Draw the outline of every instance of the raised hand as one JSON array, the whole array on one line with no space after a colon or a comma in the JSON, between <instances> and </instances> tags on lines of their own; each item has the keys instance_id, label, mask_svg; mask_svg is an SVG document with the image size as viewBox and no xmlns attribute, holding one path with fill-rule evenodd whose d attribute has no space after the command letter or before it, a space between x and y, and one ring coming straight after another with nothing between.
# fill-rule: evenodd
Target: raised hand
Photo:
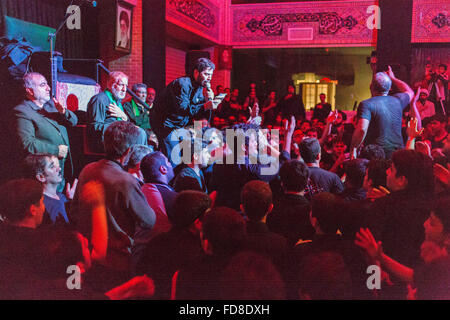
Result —
<instances>
[{"instance_id":1,"label":"raised hand","mask_svg":"<svg viewBox=\"0 0 450 320\"><path fill-rule=\"evenodd\" d=\"M73 199L76 188L78 183L78 179L75 179L72 188L69 182L68 184L67 182L66 187L66 197L71 200Z\"/></svg>"},{"instance_id":2,"label":"raised hand","mask_svg":"<svg viewBox=\"0 0 450 320\"><path fill-rule=\"evenodd\" d=\"M410 139L414 139L422 135L424 131L424 127L420 130L416 129L418 128L418 120L415 118L413 118L408 122L406 130L407 135Z\"/></svg>"},{"instance_id":3,"label":"raised hand","mask_svg":"<svg viewBox=\"0 0 450 320\"><path fill-rule=\"evenodd\" d=\"M369 257L374 261L380 260L380 258L383 252L382 249L382 243L376 241L369 229L365 229L361 228L359 232L357 232L355 242L355 244L365 250Z\"/></svg>"},{"instance_id":4,"label":"raised hand","mask_svg":"<svg viewBox=\"0 0 450 320\"><path fill-rule=\"evenodd\" d=\"M90 181L84 185L82 187L80 194L80 201L85 205L92 208L104 206L105 202L105 194L103 185L99 181Z\"/></svg>"},{"instance_id":5,"label":"raised hand","mask_svg":"<svg viewBox=\"0 0 450 320\"><path fill-rule=\"evenodd\" d=\"M396 79L396 78L392 70L391 66L388 66L388 69L385 73L392 79Z\"/></svg>"},{"instance_id":6,"label":"raised hand","mask_svg":"<svg viewBox=\"0 0 450 320\"><path fill-rule=\"evenodd\" d=\"M334 110L336 111L331 111L326 120L326 124L334 123L337 120L338 116L338 110Z\"/></svg>"},{"instance_id":7,"label":"raised hand","mask_svg":"<svg viewBox=\"0 0 450 320\"><path fill-rule=\"evenodd\" d=\"M448 186L450 186L450 168L446 168L441 165L436 163L433 167L434 172L434 176L441 182L445 185ZM447 165L448 167L450 166L448 165Z\"/></svg>"},{"instance_id":8,"label":"raised hand","mask_svg":"<svg viewBox=\"0 0 450 320\"><path fill-rule=\"evenodd\" d=\"M64 114L65 114L66 109L57 99L53 97L52 100L53 101L56 108L59 113Z\"/></svg>"},{"instance_id":9,"label":"raised hand","mask_svg":"<svg viewBox=\"0 0 450 320\"><path fill-rule=\"evenodd\" d=\"M58 145L58 157L59 159L63 159L67 156L68 152L68 146L64 145Z\"/></svg>"}]
</instances>

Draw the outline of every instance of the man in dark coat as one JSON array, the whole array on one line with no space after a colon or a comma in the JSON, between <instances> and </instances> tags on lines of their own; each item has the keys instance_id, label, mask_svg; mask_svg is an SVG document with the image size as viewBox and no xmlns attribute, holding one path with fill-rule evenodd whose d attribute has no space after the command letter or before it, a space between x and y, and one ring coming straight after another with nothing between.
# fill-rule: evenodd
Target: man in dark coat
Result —
<instances>
[{"instance_id":1,"label":"man in dark coat","mask_svg":"<svg viewBox=\"0 0 450 320\"><path fill-rule=\"evenodd\" d=\"M38 73L29 73L24 76L24 85L26 97L24 101L14 108L14 119L12 132L14 132L16 145L21 151L21 161L29 154L42 153L48 153L57 156L59 160L61 169L63 171L66 158L70 156L69 139L66 126L75 126L78 120L75 114L63 106L55 99L50 99L50 88L44 76ZM59 186L58 191L62 191L64 184L64 179Z\"/></svg>"},{"instance_id":2,"label":"man in dark coat","mask_svg":"<svg viewBox=\"0 0 450 320\"><path fill-rule=\"evenodd\" d=\"M156 134L160 143L163 152L169 159L173 163L171 151L179 142L175 137L176 130L192 124L194 117L204 110L206 111L216 109L221 100L214 100L214 93L210 87L210 83L215 66L209 59L201 58L196 61L192 75L176 79L169 84L164 90L157 101L150 119L152 128ZM209 88L204 92L204 88Z\"/></svg>"}]
</instances>

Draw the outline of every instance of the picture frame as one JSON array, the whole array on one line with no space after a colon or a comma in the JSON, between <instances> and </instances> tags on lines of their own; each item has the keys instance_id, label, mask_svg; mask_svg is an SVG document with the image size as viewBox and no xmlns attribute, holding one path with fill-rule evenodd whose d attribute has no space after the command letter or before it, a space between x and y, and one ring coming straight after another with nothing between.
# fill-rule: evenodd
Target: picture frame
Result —
<instances>
[{"instance_id":1,"label":"picture frame","mask_svg":"<svg viewBox=\"0 0 450 320\"><path fill-rule=\"evenodd\" d=\"M133 6L125 2L121 1L117 1L116 4L115 29L114 46L115 50L127 53L131 53L132 47L132 35L133 13Z\"/></svg>"}]
</instances>

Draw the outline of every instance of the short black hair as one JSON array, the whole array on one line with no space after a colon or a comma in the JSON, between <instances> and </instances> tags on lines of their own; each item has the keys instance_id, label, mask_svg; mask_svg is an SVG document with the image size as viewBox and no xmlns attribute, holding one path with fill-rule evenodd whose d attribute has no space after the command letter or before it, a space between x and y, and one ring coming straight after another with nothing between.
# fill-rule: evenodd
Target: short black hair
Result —
<instances>
[{"instance_id":1,"label":"short black hair","mask_svg":"<svg viewBox=\"0 0 450 320\"><path fill-rule=\"evenodd\" d=\"M140 168L146 183L151 183L157 181L161 175L159 170L161 166L167 166L167 159L163 153L159 151L156 151L146 155L141 161Z\"/></svg>"},{"instance_id":2,"label":"short black hair","mask_svg":"<svg viewBox=\"0 0 450 320\"><path fill-rule=\"evenodd\" d=\"M241 192L241 202L244 208L245 213L250 221L258 221L262 219L268 212L269 208L272 203L272 192L269 185L263 181L257 180L253 180L246 183L243 188Z\"/></svg>"},{"instance_id":3,"label":"short black hair","mask_svg":"<svg viewBox=\"0 0 450 320\"><path fill-rule=\"evenodd\" d=\"M284 162L280 169L279 174L282 184L286 191L300 192L304 190L307 185L309 177L309 171L306 165L302 162L298 160L289 160Z\"/></svg>"},{"instance_id":4,"label":"short black hair","mask_svg":"<svg viewBox=\"0 0 450 320\"><path fill-rule=\"evenodd\" d=\"M135 94L139 89L143 89L142 88L146 90L147 92L147 88L148 88L146 84L142 83L137 83L132 86L132 90Z\"/></svg>"},{"instance_id":5,"label":"short black hair","mask_svg":"<svg viewBox=\"0 0 450 320\"><path fill-rule=\"evenodd\" d=\"M142 160L146 155L154 151L153 150L152 148L145 145L136 144L136 145L131 146L129 154L129 158L127 163L126 166L128 169L131 168L135 168Z\"/></svg>"},{"instance_id":6,"label":"short black hair","mask_svg":"<svg viewBox=\"0 0 450 320\"><path fill-rule=\"evenodd\" d=\"M113 160L118 159L123 156L128 149L133 145L138 143L141 133L139 128L130 122L126 121L117 121L108 126L109 127L105 130L104 137L104 146L106 157Z\"/></svg>"},{"instance_id":7,"label":"short black hair","mask_svg":"<svg viewBox=\"0 0 450 320\"><path fill-rule=\"evenodd\" d=\"M431 117L430 122L435 121L437 121L441 123L446 123L447 121L447 117L445 115L441 114L436 114Z\"/></svg>"},{"instance_id":8,"label":"short black hair","mask_svg":"<svg viewBox=\"0 0 450 320\"><path fill-rule=\"evenodd\" d=\"M337 197L333 194L326 192L321 192L313 196L311 204L311 216L316 218L322 231L327 234L336 234L339 224L339 219L340 213L341 203Z\"/></svg>"},{"instance_id":9,"label":"short black hair","mask_svg":"<svg viewBox=\"0 0 450 320\"><path fill-rule=\"evenodd\" d=\"M371 144L364 146L360 153L359 158L364 158L368 160L381 159L385 159L385 154L384 150L381 146L374 144Z\"/></svg>"},{"instance_id":10,"label":"short black hair","mask_svg":"<svg viewBox=\"0 0 450 320\"><path fill-rule=\"evenodd\" d=\"M365 159L354 159L349 161L348 161L345 166L345 170L346 176L347 181L351 183L352 187L360 189L363 185L367 166L368 166L369 160Z\"/></svg>"},{"instance_id":11,"label":"short black hair","mask_svg":"<svg viewBox=\"0 0 450 320\"><path fill-rule=\"evenodd\" d=\"M386 181L387 177L386 170L387 170L389 166L388 161L382 159L378 160L375 159L370 161L367 167L367 171L368 179L372 180L372 185L375 189L381 186L386 187L387 183Z\"/></svg>"},{"instance_id":12,"label":"short black hair","mask_svg":"<svg viewBox=\"0 0 450 320\"><path fill-rule=\"evenodd\" d=\"M215 65L210 59L206 58L200 58L196 60L193 70L196 70L201 73L202 72L207 69L211 68L213 70L215 69Z\"/></svg>"},{"instance_id":13,"label":"short black hair","mask_svg":"<svg viewBox=\"0 0 450 320\"><path fill-rule=\"evenodd\" d=\"M209 196L203 192L191 190L186 190L179 193L176 197L173 204L172 209L172 214L169 215L169 219L175 227L182 228L187 228L192 225L197 218L202 219L207 209L211 208L211 200Z\"/></svg>"},{"instance_id":14,"label":"short black hair","mask_svg":"<svg viewBox=\"0 0 450 320\"><path fill-rule=\"evenodd\" d=\"M392 161L396 169L397 177L404 176L408 181L407 190L418 195L427 196L433 195L434 191L434 183L433 162L431 158L417 151L402 149L393 153L392 157Z\"/></svg>"},{"instance_id":15,"label":"short black hair","mask_svg":"<svg viewBox=\"0 0 450 320\"><path fill-rule=\"evenodd\" d=\"M47 158L51 159L53 157L57 157L53 155L48 153L37 153L35 154L30 154L26 157L24 161L22 171L24 179L25 178L32 179L36 179L36 175L41 174L45 171L45 167L47 163Z\"/></svg>"},{"instance_id":16,"label":"short black hair","mask_svg":"<svg viewBox=\"0 0 450 320\"><path fill-rule=\"evenodd\" d=\"M448 68L448 66L446 64L443 63L439 64L438 68L439 67L443 67L446 71Z\"/></svg>"},{"instance_id":17,"label":"short black hair","mask_svg":"<svg viewBox=\"0 0 450 320\"><path fill-rule=\"evenodd\" d=\"M320 144L317 138L304 138L300 144L299 149L301 156L305 163L312 163L316 162L317 156L320 154L321 150Z\"/></svg>"},{"instance_id":18,"label":"short black hair","mask_svg":"<svg viewBox=\"0 0 450 320\"><path fill-rule=\"evenodd\" d=\"M35 179L15 179L7 182L0 186L0 205L6 218L11 222L20 222L25 218L31 205L38 205L43 196L43 185Z\"/></svg>"},{"instance_id":19,"label":"short black hair","mask_svg":"<svg viewBox=\"0 0 450 320\"><path fill-rule=\"evenodd\" d=\"M212 245L214 254L231 254L240 251L243 247L246 235L245 219L236 211L227 207L215 207L206 213L203 219L202 229L203 237L209 241Z\"/></svg>"}]
</instances>

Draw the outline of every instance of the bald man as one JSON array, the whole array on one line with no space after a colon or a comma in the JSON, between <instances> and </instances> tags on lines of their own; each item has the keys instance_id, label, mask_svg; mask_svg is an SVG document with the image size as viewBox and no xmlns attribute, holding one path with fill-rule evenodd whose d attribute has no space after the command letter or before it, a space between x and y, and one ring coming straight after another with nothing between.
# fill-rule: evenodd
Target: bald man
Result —
<instances>
[{"instance_id":1,"label":"bald man","mask_svg":"<svg viewBox=\"0 0 450 320\"><path fill-rule=\"evenodd\" d=\"M384 150L388 160L393 152L404 147L402 135L401 131L402 127L402 117L403 111L410 103L414 95L412 89L404 82L396 78L390 66L387 71L376 73L370 86L372 98L362 101L358 107L357 115L358 121L352 138L351 151L352 158L357 158L357 150L364 141L364 145L375 144L381 146ZM388 95L391 87L398 93L392 95Z\"/></svg>"}]
</instances>

